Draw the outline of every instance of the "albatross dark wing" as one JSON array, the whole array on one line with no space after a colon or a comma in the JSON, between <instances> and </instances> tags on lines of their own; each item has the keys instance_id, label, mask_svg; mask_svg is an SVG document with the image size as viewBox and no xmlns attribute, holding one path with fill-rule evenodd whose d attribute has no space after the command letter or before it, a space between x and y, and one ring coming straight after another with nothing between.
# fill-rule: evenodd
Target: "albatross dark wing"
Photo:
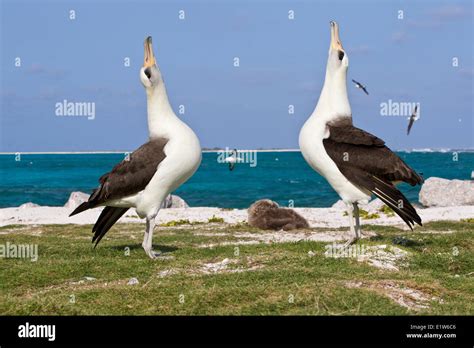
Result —
<instances>
[{"instance_id":1,"label":"albatross dark wing","mask_svg":"<svg viewBox=\"0 0 474 348\"><path fill-rule=\"evenodd\" d=\"M335 142L356 145L380 146L384 146L385 142L377 137L363 130L353 126L348 122L344 122L344 125L335 125L333 126L329 125L328 127L330 134L330 139ZM343 123L340 120L339 124Z\"/></svg>"},{"instance_id":2,"label":"albatross dark wing","mask_svg":"<svg viewBox=\"0 0 474 348\"><path fill-rule=\"evenodd\" d=\"M119 220L121 216L125 214L129 208L122 208L112 207L106 206L101 213L97 221L93 227L92 231L94 234L92 242L95 242L95 248L99 242L112 226Z\"/></svg>"},{"instance_id":3,"label":"albatross dark wing","mask_svg":"<svg viewBox=\"0 0 474 348\"><path fill-rule=\"evenodd\" d=\"M416 118L417 111L418 109L418 105L415 105L414 111L413 112L409 119L409 124L407 130L407 135L409 135L411 129Z\"/></svg>"},{"instance_id":4,"label":"albatross dark wing","mask_svg":"<svg viewBox=\"0 0 474 348\"><path fill-rule=\"evenodd\" d=\"M155 139L148 142L143 145L118 164L108 173L101 176L99 180L100 184L92 193L88 201L83 203L74 210L69 216L72 216L89 209L94 208L100 205L106 205L108 201L129 196L139 192L146 188L156 171L158 166L166 156L164 152L164 148L167 142L167 139ZM121 216L125 214L128 208L123 208L106 206L101 213L97 221L92 230L94 234L92 241L97 245L110 228L118 221Z\"/></svg>"},{"instance_id":5,"label":"albatross dark wing","mask_svg":"<svg viewBox=\"0 0 474 348\"><path fill-rule=\"evenodd\" d=\"M407 135L409 135L415 119L414 116L411 116L409 120L409 122L407 130Z\"/></svg>"},{"instance_id":6,"label":"albatross dark wing","mask_svg":"<svg viewBox=\"0 0 474 348\"><path fill-rule=\"evenodd\" d=\"M415 222L421 225L421 219L404 195L393 184L397 182L406 182L413 186L424 181L421 177L385 145L384 141L371 134L350 125L342 126L328 126L330 135L323 143L327 153L336 164L341 172L350 182L366 191L370 191L396 212L407 224L411 229Z\"/></svg>"},{"instance_id":7,"label":"albatross dark wing","mask_svg":"<svg viewBox=\"0 0 474 348\"><path fill-rule=\"evenodd\" d=\"M108 201L129 196L142 191L149 183L156 171L158 166L165 157L164 148L167 142L167 139L155 139L146 143L136 150L130 156L119 163L109 172L101 176L99 180L100 184L92 193L88 201L82 204L71 213L70 216L74 215L86 210L102 205Z\"/></svg>"}]
</instances>

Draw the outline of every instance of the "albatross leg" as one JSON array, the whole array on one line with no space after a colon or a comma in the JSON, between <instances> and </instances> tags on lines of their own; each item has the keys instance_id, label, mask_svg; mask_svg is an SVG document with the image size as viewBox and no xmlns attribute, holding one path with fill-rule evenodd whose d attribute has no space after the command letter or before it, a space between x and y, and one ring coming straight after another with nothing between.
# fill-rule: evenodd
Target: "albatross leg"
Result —
<instances>
[{"instance_id":1,"label":"albatross leg","mask_svg":"<svg viewBox=\"0 0 474 348\"><path fill-rule=\"evenodd\" d=\"M148 242L147 243L149 236L149 231L148 233L149 227L149 223L147 219L146 221L146 228L144 234L144 238L142 244L142 246L146 251L146 247Z\"/></svg>"},{"instance_id":2,"label":"albatross leg","mask_svg":"<svg viewBox=\"0 0 474 348\"><path fill-rule=\"evenodd\" d=\"M354 237L350 238L344 245L343 248L345 248L354 243L359 239L358 234L354 226L354 215L353 215L356 205L352 204L348 203L350 204L347 204L347 209L350 221L350 230L353 235L354 233ZM358 212L359 214L358 207L356 211L357 216L358 218Z\"/></svg>"},{"instance_id":3,"label":"albatross leg","mask_svg":"<svg viewBox=\"0 0 474 348\"><path fill-rule=\"evenodd\" d=\"M360 217L358 204L353 202L355 221L355 229L356 239L360 239L361 235Z\"/></svg>"},{"instance_id":4,"label":"albatross leg","mask_svg":"<svg viewBox=\"0 0 474 348\"><path fill-rule=\"evenodd\" d=\"M162 253L153 251L152 248L153 231L155 226L155 222L154 218L148 218L147 216L146 221L146 230L143 243L142 245L146 253L150 258L154 259L160 255Z\"/></svg>"}]
</instances>

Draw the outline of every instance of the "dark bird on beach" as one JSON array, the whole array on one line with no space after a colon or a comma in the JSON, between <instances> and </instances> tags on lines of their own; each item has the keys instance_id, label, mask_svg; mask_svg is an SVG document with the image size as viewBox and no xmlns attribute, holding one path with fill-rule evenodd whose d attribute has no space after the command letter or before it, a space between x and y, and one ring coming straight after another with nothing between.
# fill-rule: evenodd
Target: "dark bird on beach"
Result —
<instances>
[{"instance_id":1,"label":"dark bird on beach","mask_svg":"<svg viewBox=\"0 0 474 348\"><path fill-rule=\"evenodd\" d=\"M414 110L412 114L409 119L409 122L407 130L407 135L409 135L411 129L414 123L417 119L417 115L418 105L416 105Z\"/></svg>"},{"instance_id":2,"label":"dark bird on beach","mask_svg":"<svg viewBox=\"0 0 474 348\"><path fill-rule=\"evenodd\" d=\"M266 230L280 230L282 229L286 231L301 228L308 228L309 225L305 218L304 218L293 210L288 208L281 208L276 202L266 199L262 199L252 204L248 210L248 221L249 225L255 227Z\"/></svg>"},{"instance_id":3,"label":"dark bird on beach","mask_svg":"<svg viewBox=\"0 0 474 348\"><path fill-rule=\"evenodd\" d=\"M357 88L362 89L368 96L369 94L365 86L358 82L353 79L352 80L352 81L355 85Z\"/></svg>"}]
</instances>

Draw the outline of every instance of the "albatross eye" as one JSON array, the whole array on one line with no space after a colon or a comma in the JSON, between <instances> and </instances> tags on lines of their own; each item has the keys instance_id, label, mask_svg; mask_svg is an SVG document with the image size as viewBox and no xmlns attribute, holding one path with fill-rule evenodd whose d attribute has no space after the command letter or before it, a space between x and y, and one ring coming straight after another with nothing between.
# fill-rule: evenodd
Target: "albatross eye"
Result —
<instances>
[{"instance_id":1,"label":"albatross eye","mask_svg":"<svg viewBox=\"0 0 474 348\"><path fill-rule=\"evenodd\" d=\"M148 79L152 78L151 77L151 70L150 68L146 68L144 71L144 72Z\"/></svg>"},{"instance_id":2,"label":"albatross eye","mask_svg":"<svg viewBox=\"0 0 474 348\"><path fill-rule=\"evenodd\" d=\"M341 59L341 62L344 57L344 52L342 51L338 51L338 56L340 61Z\"/></svg>"}]
</instances>

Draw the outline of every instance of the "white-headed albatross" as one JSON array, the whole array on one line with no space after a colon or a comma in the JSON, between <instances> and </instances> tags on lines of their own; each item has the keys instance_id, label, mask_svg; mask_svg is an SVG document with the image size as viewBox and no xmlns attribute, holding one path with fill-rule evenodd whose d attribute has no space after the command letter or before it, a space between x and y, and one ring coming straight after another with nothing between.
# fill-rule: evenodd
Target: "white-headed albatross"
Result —
<instances>
[{"instance_id":1,"label":"white-headed albatross","mask_svg":"<svg viewBox=\"0 0 474 348\"><path fill-rule=\"evenodd\" d=\"M92 230L94 234L92 241L97 245L106 233L129 208L135 208L138 215L142 218L146 218L146 229L142 246L149 257L154 258L159 255L152 250L152 239L156 216L165 198L194 174L201 162L201 149L199 141L192 129L179 119L173 111L168 99L164 83L153 53L151 36L145 40L145 53L144 64L140 71L140 79L146 90L149 134L149 141L134 151L128 158L118 164L109 172L101 176L99 180L100 184L92 193L88 201L82 204L72 212L71 216L95 207L105 206Z\"/></svg>"},{"instance_id":2,"label":"white-headed albatross","mask_svg":"<svg viewBox=\"0 0 474 348\"><path fill-rule=\"evenodd\" d=\"M413 186L422 182L422 178L385 145L384 141L371 134L353 126L351 109L347 93L346 80L348 65L348 58L339 38L339 30L336 22L330 22L331 39L324 83L319 100L313 112L300 131L299 142L302 153L305 159L312 168L324 177L347 205L350 221L350 229L355 235L347 244L352 243L360 238L360 227L358 203L367 203L373 194L396 212L411 229L415 222L421 226L421 219L411 204L394 185L399 182L406 182ZM355 214L356 222L355 229L353 214Z\"/></svg>"}]
</instances>

